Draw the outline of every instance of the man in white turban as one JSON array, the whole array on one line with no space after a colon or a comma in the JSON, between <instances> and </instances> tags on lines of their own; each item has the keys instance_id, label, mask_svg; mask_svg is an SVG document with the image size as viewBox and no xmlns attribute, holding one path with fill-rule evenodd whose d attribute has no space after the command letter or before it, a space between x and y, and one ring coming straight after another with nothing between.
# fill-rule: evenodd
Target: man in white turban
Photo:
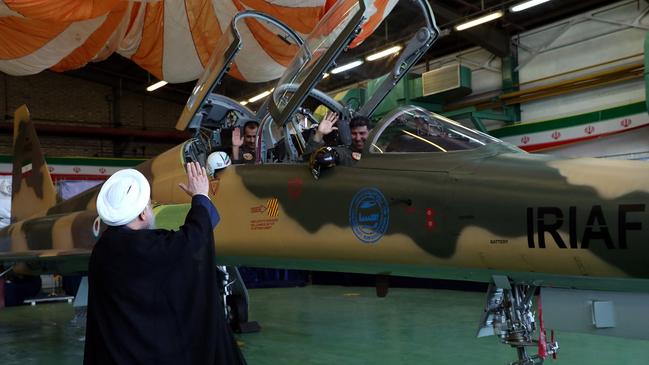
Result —
<instances>
[{"instance_id":1,"label":"man in white turban","mask_svg":"<svg viewBox=\"0 0 649 365\"><path fill-rule=\"evenodd\" d=\"M109 226L121 226L125 225L132 229L140 229L144 228L155 229L155 220L149 203L151 193L150 186L145 176L137 170L131 169L125 169L117 172L110 177L103 185L97 197L97 212L103 222Z\"/></svg>"},{"instance_id":2,"label":"man in white turban","mask_svg":"<svg viewBox=\"0 0 649 365\"><path fill-rule=\"evenodd\" d=\"M206 170L196 162L187 164L188 184L178 184L192 199L191 207L182 226L176 231L154 229L155 220L150 203L151 190L148 181L139 171L128 169L117 172L104 183L97 197L97 210L101 219L109 226L94 246L89 265L89 288L84 365L105 364L246 364L225 318L216 270L213 230L221 218L208 196L209 182Z\"/></svg>"}]
</instances>

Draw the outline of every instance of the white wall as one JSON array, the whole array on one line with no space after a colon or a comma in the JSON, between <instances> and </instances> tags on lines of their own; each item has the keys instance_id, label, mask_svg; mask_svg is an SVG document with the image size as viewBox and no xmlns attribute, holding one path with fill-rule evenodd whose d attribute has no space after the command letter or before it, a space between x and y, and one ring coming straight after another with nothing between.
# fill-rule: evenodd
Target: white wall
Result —
<instances>
[{"instance_id":1,"label":"white wall","mask_svg":"<svg viewBox=\"0 0 649 365\"><path fill-rule=\"evenodd\" d=\"M518 51L519 63L518 72L522 90L551 84L643 61L645 33L649 30L649 5L647 1L625 0L612 3L604 7L513 36L514 49ZM550 120L634 103L645 100L645 86L642 78L583 91L574 92L521 104L521 122L526 123ZM473 93L459 102L470 102L502 94L502 67L500 59L483 49L477 47L429 61L428 68L433 69L452 63L459 63L472 69ZM649 127L636 131L552 150L546 152L570 156L587 156L633 158L649 156ZM498 121L482 120L488 130L502 127L505 123ZM422 65L415 69L419 72L425 71L426 65ZM461 122L468 126L473 126L467 119Z\"/></svg>"},{"instance_id":2,"label":"white wall","mask_svg":"<svg viewBox=\"0 0 649 365\"><path fill-rule=\"evenodd\" d=\"M649 28L649 17L644 13L649 11L649 5L646 1L627 0L617 2L590 13L586 13L514 36L513 42L519 44L519 78L523 89L545 85L636 62L642 62L645 30L624 25L606 23L605 21L632 23L636 21L639 26ZM554 119L641 101L645 99L644 83L641 79L578 92L521 104L521 118L524 123ZM483 49L478 47L429 61L428 68L433 69L452 63L459 63L472 69L473 93L467 97L467 101L487 95L496 95L502 92L502 67L500 59ZM592 66L621 58L628 59L592 68ZM561 76L556 75L582 68L590 69ZM490 128L500 127L502 123L486 121ZM426 70L426 65L420 65L413 71L420 73ZM586 19L590 17L603 21ZM537 80L550 77L542 81Z\"/></svg>"},{"instance_id":3,"label":"white wall","mask_svg":"<svg viewBox=\"0 0 649 365\"><path fill-rule=\"evenodd\" d=\"M616 159L626 159L649 160L649 128L642 128L632 132L624 133L607 137L574 144L555 149L549 150L543 153L566 157L600 157Z\"/></svg>"},{"instance_id":4,"label":"white wall","mask_svg":"<svg viewBox=\"0 0 649 365\"><path fill-rule=\"evenodd\" d=\"M637 20L640 26L649 27L649 18L645 13L649 8L648 3L627 0L613 4L590 14L583 14L520 35L519 60L519 76L522 89L544 85L631 63L642 62L645 30L621 25L607 23L603 21L631 23ZM628 104L646 99L642 79L581 92L576 92L521 105L522 122L530 122L545 120ZM563 76L555 75L616 60L621 58L627 58L616 62ZM548 77L552 79L540 81L534 81Z\"/></svg>"}]
</instances>

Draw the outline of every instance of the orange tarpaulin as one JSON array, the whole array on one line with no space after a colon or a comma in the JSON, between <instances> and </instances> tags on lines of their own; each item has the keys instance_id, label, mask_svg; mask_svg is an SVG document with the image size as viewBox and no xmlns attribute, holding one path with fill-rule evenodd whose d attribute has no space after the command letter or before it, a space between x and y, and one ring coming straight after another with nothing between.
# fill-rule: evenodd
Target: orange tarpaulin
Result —
<instances>
[{"instance_id":1,"label":"orange tarpaulin","mask_svg":"<svg viewBox=\"0 0 649 365\"><path fill-rule=\"evenodd\" d=\"M59 72L82 67L89 62L102 61L115 52L132 60L158 78L173 83L195 80L200 76L218 39L238 11L249 9L259 10L274 16L303 36L308 34L331 6L333 0L217 0L151 1L93 0L0 0L0 71L13 75L29 75L48 69ZM254 20L247 20L242 36L245 46L235 66L236 76L251 82L269 81L280 76L295 51L282 42L263 24ZM354 46L370 35L390 11L389 0L365 0L368 8L366 14L367 22ZM264 67L256 67L263 62Z\"/></svg>"}]
</instances>

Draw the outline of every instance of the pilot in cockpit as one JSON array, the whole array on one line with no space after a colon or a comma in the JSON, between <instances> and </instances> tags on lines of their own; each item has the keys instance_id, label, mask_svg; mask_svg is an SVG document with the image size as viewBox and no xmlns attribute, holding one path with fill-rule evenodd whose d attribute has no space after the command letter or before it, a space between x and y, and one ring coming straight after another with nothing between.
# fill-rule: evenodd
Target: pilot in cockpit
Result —
<instances>
[{"instance_id":1,"label":"pilot in cockpit","mask_svg":"<svg viewBox=\"0 0 649 365\"><path fill-rule=\"evenodd\" d=\"M361 155L366 141L370 131L369 127L370 123L370 119L364 116L355 116L350 120L349 125L351 136L351 145L328 147L324 146L324 137L329 134L338 129L335 125L339 118L337 114L328 112L319 125L314 135L310 137L306 147L306 154L310 156L309 162L310 168L315 179L319 178L321 169L335 166L339 164L347 166L351 166L361 159Z\"/></svg>"},{"instance_id":2,"label":"pilot in cockpit","mask_svg":"<svg viewBox=\"0 0 649 365\"><path fill-rule=\"evenodd\" d=\"M364 145L370 131L369 127L370 123L370 119L363 116L354 116L349 123L352 144L348 146L338 146L332 147L336 154L336 164L347 165L353 165L356 161L360 160ZM325 136L338 129L335 125L340 117L335 113L327 113L319 125L315 133L309 139L306 148L306 153L309 154L317 151L324 146L324 140Z\"/></svg>"},{"instance_id":3,"label":"pilot in cockpit","mask_svg":"<svg viewBox=\"0 0 649 365\"><path fill-rule=\"evenodd\" d=\"M256 148L255 144L257 131L258 131L259 123L255 121L249 121L244 124L242 137L240 133L240 128L235 127L232 132L232 159L234 163L255 163Z\"/></svg>"}]
</instances>

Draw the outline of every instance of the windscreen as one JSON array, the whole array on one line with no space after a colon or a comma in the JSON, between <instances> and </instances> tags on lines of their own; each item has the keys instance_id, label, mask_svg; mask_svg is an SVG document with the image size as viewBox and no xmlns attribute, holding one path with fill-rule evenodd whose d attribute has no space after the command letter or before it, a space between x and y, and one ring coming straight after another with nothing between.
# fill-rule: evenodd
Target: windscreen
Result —
<instances>
[{"instance_id":1,"label":"windscreen","mask_svg":"<svg viewBox=\"0 0 649 365\"><path fill-rule=\"evenodd\" d=\"M352 41L348 49L339 55L333 64L323 71L322 78L315 87L341 101L353 110L358 111L375 93L384 79L390 75L395 69L409 42L421 28L428 28L427 14L422 9L422 5L416 1L401 1L389 0L386 5L388 16L384 19L378 16L375 8L367 8L364 15L363 31L373 29L373 34L366 38L358 36L365 40L359 44L357 40ZM338 5L338 11L328 13L312 35L307 40L307 47L303 47L287 71L274 91L273 99L281 112L288 105L294 93L312 70L321 56L328 50L335 38L349 22L358 7L353 1L341 1ZM404 98L405 90L398 85L387 99L386 104Z\"/></svg>"},{"instance_id":2,"label":"windscreen","mask_svg":"<svg viewBox=\"0 0 649 365\"><path fill-rule=\"evenodd\" d=\"M283 74L287 66L297 52L302 41L299 35L277 20L265 14L255 11L245 11L237 14L233 20L230 27L226 28L218 39L203 73L189 98L182 115L177 125L177 129L185 129L195 115L205 104L211 94L226 95L235 99L243 105L249 104L258 106L263 98L260 94L274 85L276 80ZM241 89L250 90L247 94L241 95Z\"/></svg>"},{"instance_id":3,"label":"windscreen","mask_svg":"<svg viewBox=\"0 0 649 365\"><path fill-rule=\"evenodd\" d=\"M327 51L340 34L360 10L359 4L357 0L340 0L329 10L307 38L304 46L300 48L297 55L292 62L280 80L277 87L273 90L273 99L280 112L286 107L296 91L317 64L320 59Z\"/></svg>"},{"instance_id":4,"label":"windscreen","mask_svg":"<svg viewBox=\"0 0 649 365\"><path fill-rule=\"evenodd\" d=\"M195 86L177 123L176 129L180 130L184 130L209 93L210 93L221 72L226 65L227 59L234 50L235 42L233 34L229 31L225 31L219 39L204 71L202 75Z\"/></svg>"},{"instance_id":5,"label":"windscreen","mask_svg":"<svg viewBox=\"0 0 649 365\"><path fill-rule=\"evenodd\" d=\"M370 146L370 153L415 153L438 152L447 152L476 149L490 143L499 142L492 137L465 127L449 119L417 107L405 107L388 117L387 121L381 127Z\"/></svg>"}]
</instances>

